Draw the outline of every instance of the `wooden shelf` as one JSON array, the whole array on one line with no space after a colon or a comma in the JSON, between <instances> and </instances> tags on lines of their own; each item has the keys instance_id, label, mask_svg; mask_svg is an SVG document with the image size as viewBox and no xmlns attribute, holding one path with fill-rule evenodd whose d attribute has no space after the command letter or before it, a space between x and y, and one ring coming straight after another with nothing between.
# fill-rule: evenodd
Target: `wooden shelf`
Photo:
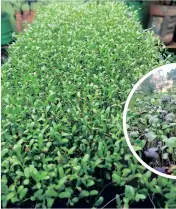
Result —
<instances>
[{"instance_id":1,"label":"wooden shelf","mask_svg":"<svg viewBox=\"0 0 176 209\"><path fill-rule=\"evenodd\" d=\"M173 42L165 47L172 49L176 49L176 42Z\"/></svg>"}]
</instances>

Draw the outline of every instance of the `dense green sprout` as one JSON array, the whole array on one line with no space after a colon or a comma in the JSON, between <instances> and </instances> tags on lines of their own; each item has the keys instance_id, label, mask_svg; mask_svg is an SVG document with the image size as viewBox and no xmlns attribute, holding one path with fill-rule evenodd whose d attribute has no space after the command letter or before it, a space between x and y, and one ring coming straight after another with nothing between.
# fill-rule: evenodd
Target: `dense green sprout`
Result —
<instances>
[{"instance_id":1,"label":"dense green sprout","mask_svg":"<svg viewBox=\"0 0 176 209\"><path fill-rule=\"evenodd\" d=\"M155 169L165 174L174 175L174 171L176 170L176 99L175 92L168 92L165 94L160 92L156 92L152 94L147 94L143 93L135 93L132 103L129 107L128 118L128 134L130 138L131 143L138 154L146 163Z\"/></svg>"},{"instance_id":2,"label":"dense green sprout","mask_svg":"<svg viewBox=\"0 0 176 209\"><path fill-rule=\"evenodd\" d=\"M159 48L151 33L143 31L134 12L130 12L125 4L119 3L106 3L99 5L92 3L76 6L61 4L52 4L42 9L34 23L18 38L17 42L10 47L8 61L4 65L2 71L3 78L2 83L2 173L2 201L3 207L11 205L16 206L28 204L29 207L50 207L57 202L57 207L64 203L66 207L70 205L76 207L77 202L83 199L90 206L100 207L107 203L106 197L100 193L106 183L112 182L115 186L117 194L121 195L116 198L119 207L127 207L132 203L145 199L151 195L156 206L175 207L176 197L175 181L154 176L135 160L129 150L123 135L122 126L122 113L125 102L133 84L147 72L165 62L160 60Z\"/></svg>"}]
</instances>

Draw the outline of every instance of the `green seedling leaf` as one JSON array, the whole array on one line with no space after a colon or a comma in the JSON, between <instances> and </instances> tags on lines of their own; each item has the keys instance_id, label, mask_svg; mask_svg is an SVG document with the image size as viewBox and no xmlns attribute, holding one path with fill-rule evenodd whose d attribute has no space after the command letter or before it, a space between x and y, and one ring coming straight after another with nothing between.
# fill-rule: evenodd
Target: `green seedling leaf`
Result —
<instances>
[{"instance_id":1,"label":"green seedling leaf","mask_svg":"<svg viewBox=\"0 0 176 209\"><path fill-rule=\"evenodd\" d=\"M47 198L47 208L51 208L54 203L54 199L51 198Z\"/></svg>"},{"instance_id":2,"label":"green seedling leaf","mask_svg":"<svg viewBox=\"0 0 176 209\"><path fill-rule=\"evenodd\" d=\"M149 142L151 142L157 137L155 133L152 131L151 131L147 133L146 136Z\"/></svg>"},{"instance_id":3,"label":"green seedling leaf","mask_svg":"<svg viewBox=\"0 0 176 209\"><path fill-rule=\"evenodd\" d=\"M1 153L1 158L5 156L8 152L8 149L6 148L2 150Z\"/></svg>"},{"instance_id":4,"label":"green seedling leaf","mask_svg":"<svg viewBox=\"0 0 176 209\"><path fill-rule=\"evenodd\" d=\"M57 197L58 195L58 194L55 190L51 189L49 189L46 191L46 195L49 197Z\"/></svg>"},{"instance_id":5,"label":"green seedling leaf","mask_svg":"<svg viewBox=\"0 0 176 209\"><path fill-rule=\"evenodd\" d=\"M21 201L26 195L28 191L28 188L23 188L20 192L20 196L19 197Z\"/></svg>"},{"instance_id":6,"label":"green seedling leaf","mask_svg":"<svg viewBox=\"0 0 176 209\"><path fill-rule=\"evenodd\" d=\"M40 197L43 193L43 189L40 189L34 193L34 197L36 198Z\"/></svg>"},{"instance_id":7,"label":"green seedling leaf","mask_svg":"<svg viewBox=\"0 0 176 209\"><path fill-rule=\"evenodd\" d=\"M97 207L99 207L101 204L102 206L102 204L104 200L105 199L101 196L102 197L99 197L97 201L96 201L94 205Z\"/></svg>"},{"instance_id":8,"label":"green seedling leaf","mask_svg":"<svg viewBox=\"0 0 176 209\"><path fill-rule=\"evenodd\" d=\"M10 192L6 197L6 201L7 201L13 198L16 194L15 192Z\"/></svg>"},{"instance_id":9,"label":"green seedling leaf","mask_svg":"<svg viewBox=\"0 0 176 209\"><path fill-rule=\"evenodd\" d=\"M11 202L14 203L19 201L20 200L16 197L12 197Z\"/></svg>"},{"instance_id":10,"label":"green seedling leaf","mask_svg":"<svg viewBox=\"0 0 176 209\"><path fill-rule=\"evenodd\" d=\"M79 198L78 197L74 197L72 200L73 203L77 203L79 200Z\"/></svg>"},{"instance_id":11,"label":"green seedling leaf","mask_svg":"<svg viewBox=\"0 0 176 209\"><path fill-rule=\"evenodd\" d=\"M26 178L29 178L30 176L30 170L27 166L24 170L24 174Z\"/></svg>"},{"instance_id":12,"label":"green seedling leaf","mask_svg":"<svg viewBox=\"0 0 176 209\"><path fill-rule=\"evenodd\" d=\"M82 192L78 195L82 198L85 197L88 197L89 196L89 192L85 190L81 191Z\"/></svg>"},{"instance_id":13,"label":"green seedling leaf","mask_svg":"<svg viewBox=\"0 0 176 209\"><path fill-rule=\"evenodd\" d=\"M20 193L21 191L24 187L25 186L21 185L17 188L17 192Z\"/></svg>"},{"instance_id":14,"label":"green seedling leaf","mask_svg":"<svg viewBox=\"0 0 176 209\"><path fill-rule=\"evenodd\" d=\"M131 185L126 185L125 188L125 196L128 197L129 200L133 200L135 195L135 191L134 187L130 186Z\"/></svg>"},{"instance_id":15,"label":"green seedling leaf","mask_svg":"<svg viewBox=\"0 0 176 209\"><path fill-rule=\"evenodd\" d=\"M68 192L62 192L59 194L59 198L70 198L71 197L71 193L67 191Z\"/></svg>"},{"instance_id":16,"label":"green seedling leaf","mask_svg":"<svg viewBox=\"0 0 176 209\"><path fill-rule=\"evenodd\" d=\"M25 179L23 182L24 185L28 185L29 183L29 179Z\"/></svg>"},{"instance_id":17,"label":"green seedling leaf","mask_svg":"<svg viewBox=\"0 0 176 209\"><path fill-rule=\"evenodd\" d=\"M88 180L87 187L93 186L95 183L93 180Z\"/></svg>"},{"instance_id":18,"label":"green seedling leaf","mask_svg":"<svg viewBox=\"0 0 176 209\"><path fill-rule=\"evenodd\" d=\"M83 157L82 162L84 163L88 161L89 159L89 154L87 154Z\"/></svg>"},{"instance_id":19,"label":"green seedling leaf","mask_svg":"<svg viewBox=\"0 0 176 209\"><path fill-rule=\"evenodd\" d=\"M72 148L68 150L68 154L70 155L73 154L76 149L76 146L72 147Z\"/></svg>"},{"instance_id":20,"label":"green seedling leaf","mask_svg":"<svg viewBox=\"0 0 176 209\"><path fill-rule=\"evenodd\" d=\"M121 202L120 197L117 193L116 197L117 207L120 208L121 208Z\"/></svg>"},{"instance_id":21,"label":"green seedling leaf","mask_svg":"<svg viewBox=\"0 0 176 209\"><path fill-rule=\"evenodd\" d=\"M94 195L98 195L98 191L96 190L91 190L89 194L93 196Z\"/></svg>"},{"instance_id":22,"label":"green seedling leaf","mask_svg":"<svg viewBox=\"0 0 176 209\"><path fill-rule=\"evenodd\" d=\"M146 195L137 193L135 196L135 201L138 202L138 201L146 199Z\"/></svg>"},{"instance_id":23,"label":"green seedling leaf","mask_svg":"<svg viewBox=\"0 0 176 209\"><path fill-rule=\"evenodd\" d=\"M170 147L176 148L176 137L171 137L166 141L166 145Z\"/></svg>"},{"instance_id":24,"label":"green seedling leaf","mask_svg":"<svg viewBox=\"0 0 176 209\"><path fill-rule=\"evenodd\" d=\"M59 177L62 178L65 176L64 171L62 166L58 165Z\"/></svg>"}]
</instances>

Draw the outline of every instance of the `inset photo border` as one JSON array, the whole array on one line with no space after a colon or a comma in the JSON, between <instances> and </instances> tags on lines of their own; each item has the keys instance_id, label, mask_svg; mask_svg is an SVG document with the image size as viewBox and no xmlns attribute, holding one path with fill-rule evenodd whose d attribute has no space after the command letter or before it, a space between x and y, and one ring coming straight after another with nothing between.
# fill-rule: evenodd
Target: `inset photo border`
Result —
<instances>
[{"instance_id":1,"label":"inset photo border","mask_svg":"<svg viewBox=\"0 0 176 209\"><path fill-rule=\"evenodd\" d=\"M161 66L151 71L145 75L136 83L128 96L127 101L126 101L123 113L123 130L128 146L132 153L139 162L146 168L154 173L163 177L165 177L171 179L176 179L176 177L175 175L171 175L163 173L155 169L150 166L145 162L142 159L137 153L134 149L132 144L131 144L128 132L127 115L129 109L129 105L131 100L133 96L133 95L138 88L139 91L139 88L138 87L150 76L160 71L167 72L171 70L172 69L176 69L176 63L171 63L173 64L169 64L162 66Z\"/></svg>"}]
</instances>

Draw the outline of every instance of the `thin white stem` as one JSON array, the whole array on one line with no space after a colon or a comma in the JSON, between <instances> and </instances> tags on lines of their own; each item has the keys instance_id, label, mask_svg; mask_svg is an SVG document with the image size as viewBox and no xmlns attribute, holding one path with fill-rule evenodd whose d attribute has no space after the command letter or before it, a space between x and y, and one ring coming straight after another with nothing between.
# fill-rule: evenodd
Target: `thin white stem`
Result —
<instances>
[{"instance_id":1,"label":"thin white stem","mask_svg":"<svg viewBox=\"0 0 176 209\"><path fill-rule=\"evenodd\" d=\"M150 196L149 194L148 196L154 208L155 209L156 209L155 205L153 201Z\"/></svg>"},{"instance_id":2,"label":"thin white stem","mask_svg":"<svg viewBox=\"0 0 176 209\"><path fill-rule=\"evenodd\" d=\"M109 204L116 199L116 196L112 199L101 208L102 209L103 209ZM125 194L123 193L119 195L119 197Z\"/></svg>"}]
</instances>

